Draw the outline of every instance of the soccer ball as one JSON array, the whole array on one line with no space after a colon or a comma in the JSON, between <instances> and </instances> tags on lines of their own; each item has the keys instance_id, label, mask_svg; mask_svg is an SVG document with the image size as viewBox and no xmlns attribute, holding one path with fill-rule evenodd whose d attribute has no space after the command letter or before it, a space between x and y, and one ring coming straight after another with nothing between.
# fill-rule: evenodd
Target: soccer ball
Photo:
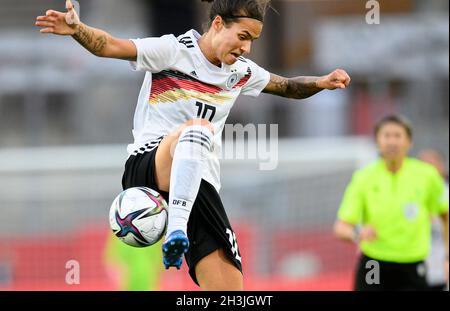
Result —
<instances>
[{"instance_id":1,"label":"soccer ball","mask_svg":"<svg viewBox=\"0 0 450 311\"><path fill-rule=\"evenodd\" d=\"M115 235L125 243L131 246L138 247L145 247L157 243L165 233L168 219L167 204L163 197L157 191L144 187L130 188L120 193L114 200L111 206L109 216L110 224L111 228Z\"/></svg>"}]
</instances>

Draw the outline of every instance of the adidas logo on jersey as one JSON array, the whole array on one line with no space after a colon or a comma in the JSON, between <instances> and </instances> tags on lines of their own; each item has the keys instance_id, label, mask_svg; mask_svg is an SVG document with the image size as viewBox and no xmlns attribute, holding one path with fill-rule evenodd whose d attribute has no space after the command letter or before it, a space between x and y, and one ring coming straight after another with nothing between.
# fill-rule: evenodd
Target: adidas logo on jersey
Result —
<instances>
[{"instance_id":1,"label":"adidas logo on jersey","mask_svg":"<svg viewBox=\"0 0 450 311\"><path fill-rule=\"evenodd\" d=\"M192 39L189 37L184 37L180 39L179 42L183 44L188 48L192 48L194 47Z\"/></svg>"},{"instance_id":2,"label":"adidas logo on jersey","mask_svg":"<svg viewBox=\"0 0 450 311\"><path fill-rule=\"evenodd\" d=\"M189 74L196 77L198 77L195 71L193 71Z\"/></svg>"}]
</instances>

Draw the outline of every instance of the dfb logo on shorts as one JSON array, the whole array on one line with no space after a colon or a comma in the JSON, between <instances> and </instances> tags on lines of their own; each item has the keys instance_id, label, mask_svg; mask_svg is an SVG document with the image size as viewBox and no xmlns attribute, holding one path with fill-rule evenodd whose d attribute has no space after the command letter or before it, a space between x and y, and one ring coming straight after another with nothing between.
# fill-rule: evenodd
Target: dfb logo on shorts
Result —
<instances>
[{"instance_id":1,"label":"dfb logo on shorts","mask_svg":"<svg viewBox=\"0 0 450 311\"><path fill-rule=\"evenodd\" d=\"M241 256L240 256L237 242L235 233L229 229L226 229L226 232L229 237L229 241L231 245L231 250L236 259L241 262Z\"/></svg>"},{"instance_id":2,"label":"dfb logo on shorts","mask_svg":"<svg viewBox=\"0 0 450 311\"><path fill-rule=\"evenodd\" d=\"M186 206L186 201L182 200L180 200L174 199L172 203L174 205L180 205L184 207Z\"/></svg>"}]
</instances>

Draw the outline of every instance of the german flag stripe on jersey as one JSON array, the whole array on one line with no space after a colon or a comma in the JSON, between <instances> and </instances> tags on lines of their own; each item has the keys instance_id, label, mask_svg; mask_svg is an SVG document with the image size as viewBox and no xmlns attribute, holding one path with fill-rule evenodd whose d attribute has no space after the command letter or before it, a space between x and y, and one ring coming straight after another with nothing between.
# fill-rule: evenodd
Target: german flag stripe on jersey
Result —
<instances>
[{"instance_id":1,"label":"german flag stripe on jersey","mask_svg":"<svg viewBox=\"0 0 450 311\"><path fill-rule=\"evenodd\" d=\"M252 74L251 70L250 69L250 68L247 69L247 73L233 88L241 87L247 83L247 82L250 78Z\"/></svg>"},{"instance_id":2,"label":"german flag stripe on jersey","mask_svg":"<svg viewBox=\"0 0 450 311\"><path fill-rule=\"evenodd\" d=\"M152 75L152 88L149 100L149 104L168 103L172 103L181 100L191 100L191 99L219 104L222 104L232 99L228 92L220 87L202 82L180 72L169 70L166 70ZM248 81L251 76L251 71L248 67L247 75L240 80L232 89L243 86Z\"/></svg>"}]
</instances>

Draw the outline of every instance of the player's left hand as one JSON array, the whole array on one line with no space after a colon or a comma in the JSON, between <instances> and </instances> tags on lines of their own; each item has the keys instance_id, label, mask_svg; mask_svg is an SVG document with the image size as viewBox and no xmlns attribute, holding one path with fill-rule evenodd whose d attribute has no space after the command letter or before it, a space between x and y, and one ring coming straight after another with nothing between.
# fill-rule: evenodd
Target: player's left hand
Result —
<instances>
[{"instance_id":1,"label":"player's left hand","mask_svg":"<svg viewBox=\"0 0 450 311\"><path fill-rule=\"evenodd\" d=\"M333 90L338 88L341 89L345 89L349 84L351 80L347 72L342 69L337 69L335 70L329 74L322 77L317 80L317 86L324 89Z\"/></svg>"}]
</instances>

